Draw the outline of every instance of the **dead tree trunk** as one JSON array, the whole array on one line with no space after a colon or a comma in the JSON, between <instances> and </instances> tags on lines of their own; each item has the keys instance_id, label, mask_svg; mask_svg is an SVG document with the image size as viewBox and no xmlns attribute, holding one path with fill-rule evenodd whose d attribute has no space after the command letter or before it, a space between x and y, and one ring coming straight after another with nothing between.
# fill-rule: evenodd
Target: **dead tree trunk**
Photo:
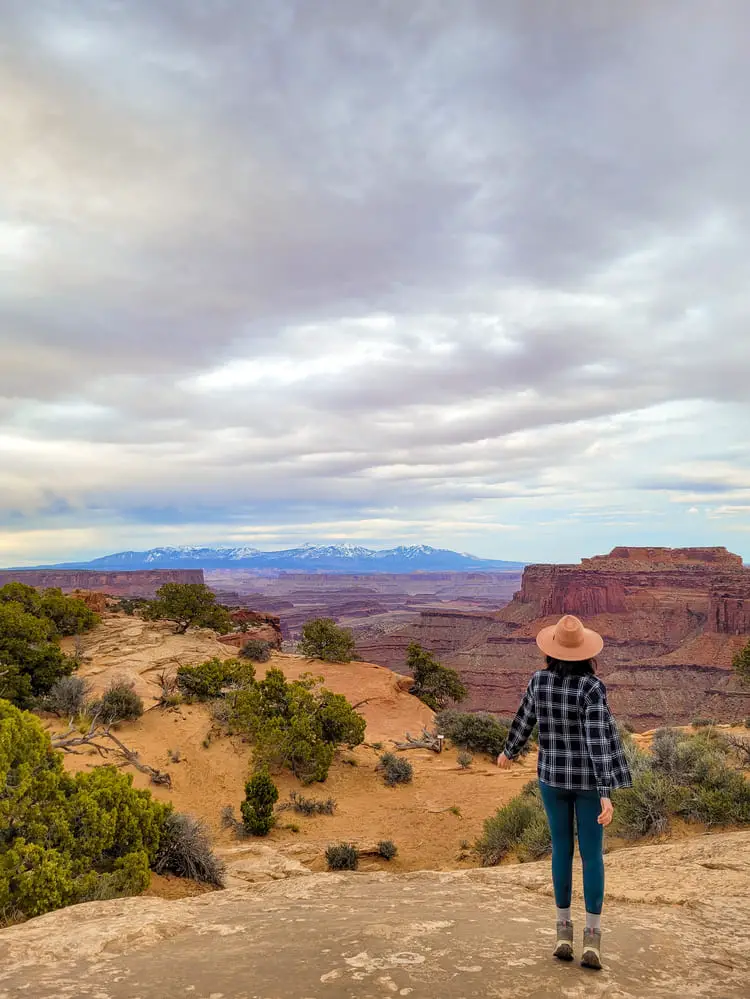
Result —
<instances>
[{"instance_id":1,"label":"dead tree trunk","mask_svg":"<svg viewBox=\"0 0 750 999\"><path fill-rule=\"evenodd\" d=\"M97 719L94 719L87 733L74 735L75 728L72 724L65 733L51 737L52 747L70 753L78 754L80 746L89 746L95 750L103 757L113 754L118 766L130 765L148 776L153 784L172 788L171 775L141 762L138 753L125 745L106 727L99 726ZM102 744L102 741L112 743L113 745Z\"/></svg>"},{"instance_id":2,"label":"dead tree trunk","mask_svg":"<svg viewBox=\"0 0 750 999\"><path fill-rule=\"evenodd\" d=\"M406 751L414 749L427 749L437 753L441 753L444 745L444 736L434 732L430 732L424 727L421 738L415 739L407 732L405 742L394 742L394 746L397 751Z\"/></svg>"}]
</instances>

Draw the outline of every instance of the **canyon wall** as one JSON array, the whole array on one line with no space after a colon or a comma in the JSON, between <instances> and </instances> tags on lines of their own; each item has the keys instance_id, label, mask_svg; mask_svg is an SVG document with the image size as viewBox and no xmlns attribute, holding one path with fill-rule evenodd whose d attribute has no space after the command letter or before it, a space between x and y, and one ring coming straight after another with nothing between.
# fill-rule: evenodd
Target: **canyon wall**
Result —
<instances>
[{"instance_id":1,"label":"canyon wall","mask_svg":"<svg viewBox=\"0 0 750 999\"><path fill-rule=\"evenodd\" d=\"M59 588L65 592L83 590L107 593L116 596L141 597L151 598L162 585L169 582L185 584L190 583L204 583L203 570L192 570L116 571L109 572L85 570L0 570L0 586L16 581L38 588Z\"/></svg>"},{"instance_id":2,"label":"canyon wall","mask_svg":"<svg viewBox=\"0 0 750 999\"><path fill-rule=\"evenodd\" d=\"M363 645L366 658L403 671L403 657L409 641L419 642L459 672L470 693L465 706L469 710L487 710L504 715L513 715L532 672L543 664L534 638L541 627L555 622L564 613L574 613L604 636L606 645L597 668L610 689L610 702L617 715L642 730L661 724L683 724L702 714L729 721L750 717L750 689L739 687L731 668L732 656L750 640L750 571L740 557L723 549L615 548L610 554L583 560L579 565L528 565L512 602L495 612L465 612L455 616L443 611L423 611L418 620Z\"/></svg>"}]
</instances>

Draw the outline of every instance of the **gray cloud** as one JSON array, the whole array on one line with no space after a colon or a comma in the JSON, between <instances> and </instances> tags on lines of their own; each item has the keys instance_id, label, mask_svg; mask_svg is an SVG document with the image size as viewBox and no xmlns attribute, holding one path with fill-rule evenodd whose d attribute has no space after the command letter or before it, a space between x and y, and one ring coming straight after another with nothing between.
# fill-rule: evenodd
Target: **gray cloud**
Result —
<instances>
[{"instance_id":1,"label":"gray cloud","mask_svg":"<svg viewBox=\"0 0 750 999\"><path fill-rule=\"evenodd\" d=\"M565 515L599 513L590 545L604 546L614 517L686 532L692 541L716 538L715 508L677 523L685 503L724 501L722 541L741 539L750 363L746 316L750 139L745 124L750 75L744 50L750 11L741 0L703 7L665 0L658 4L430 2L221 2L108 3L2 0L0 210L0 482L6 551L45 556L52 526L76 548L106 549L118 530L205 525L217 536L248 517L287 532L341 515L342 531L384 540L433 522L432 540L494 547L493 522L517 526L516 556L540 557L537 526ZM582 541L574 531L562 546L570 558Z\"/></svg>"}]
</instances>

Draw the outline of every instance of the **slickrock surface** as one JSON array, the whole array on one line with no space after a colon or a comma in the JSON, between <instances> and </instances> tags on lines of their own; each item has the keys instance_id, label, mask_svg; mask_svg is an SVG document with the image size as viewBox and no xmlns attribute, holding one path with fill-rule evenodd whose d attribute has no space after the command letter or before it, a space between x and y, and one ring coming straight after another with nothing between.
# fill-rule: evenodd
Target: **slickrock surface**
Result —
<instances>
[{"instance_id":1,"label":"slickrock surface","mask_svg":"<svg viewBox=\"0 0 750 999\"><path fill-rule=\"evenodd\" d=\"M598 974L551 960L554 922L547 863L468 872L312 875L174 901L139 898L81 905L0 932L0 999L185 999L332 999L403 996L419 999L493 997L508 999L712 997L746 999L750 970L750 833L736 833L617 853L607 859L609 896L604 941L605 970ZM579 896L573 910L580 915Z\"/></svg>"}]
</instances>

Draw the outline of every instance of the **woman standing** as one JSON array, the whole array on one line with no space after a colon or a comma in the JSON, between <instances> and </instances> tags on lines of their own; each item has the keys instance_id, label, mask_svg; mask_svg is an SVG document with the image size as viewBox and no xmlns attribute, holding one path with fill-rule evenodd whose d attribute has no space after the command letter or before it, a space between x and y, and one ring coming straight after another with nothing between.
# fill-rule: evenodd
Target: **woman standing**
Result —
<instances>
[{"instance_id":1,"label":"woman standing","mask_svg":"<svg viewBox=\"0 0 750 999\"><path fill-rule=\"evenodd\" d=\"M604 892L603 829L613 820L612 790L633 784L628 763L607 703L605 686L595 675L596 659L604 644L602 637L584 626L578 618L567 614L555 625L541 629L536 643L546 656L546 668L534 673L513 723L503 752L498 758L498 767L508 768L524 748L537 722L539 726L539 751L538 768L540 792L550 826L552 842L552 873L557 912L557 938L554 956L567 962L573 959L573 928L571 910L575 816L582 862L586 916L582 960L583 966L601 969L601 916Z\"/></svg>"}]
</instances>

